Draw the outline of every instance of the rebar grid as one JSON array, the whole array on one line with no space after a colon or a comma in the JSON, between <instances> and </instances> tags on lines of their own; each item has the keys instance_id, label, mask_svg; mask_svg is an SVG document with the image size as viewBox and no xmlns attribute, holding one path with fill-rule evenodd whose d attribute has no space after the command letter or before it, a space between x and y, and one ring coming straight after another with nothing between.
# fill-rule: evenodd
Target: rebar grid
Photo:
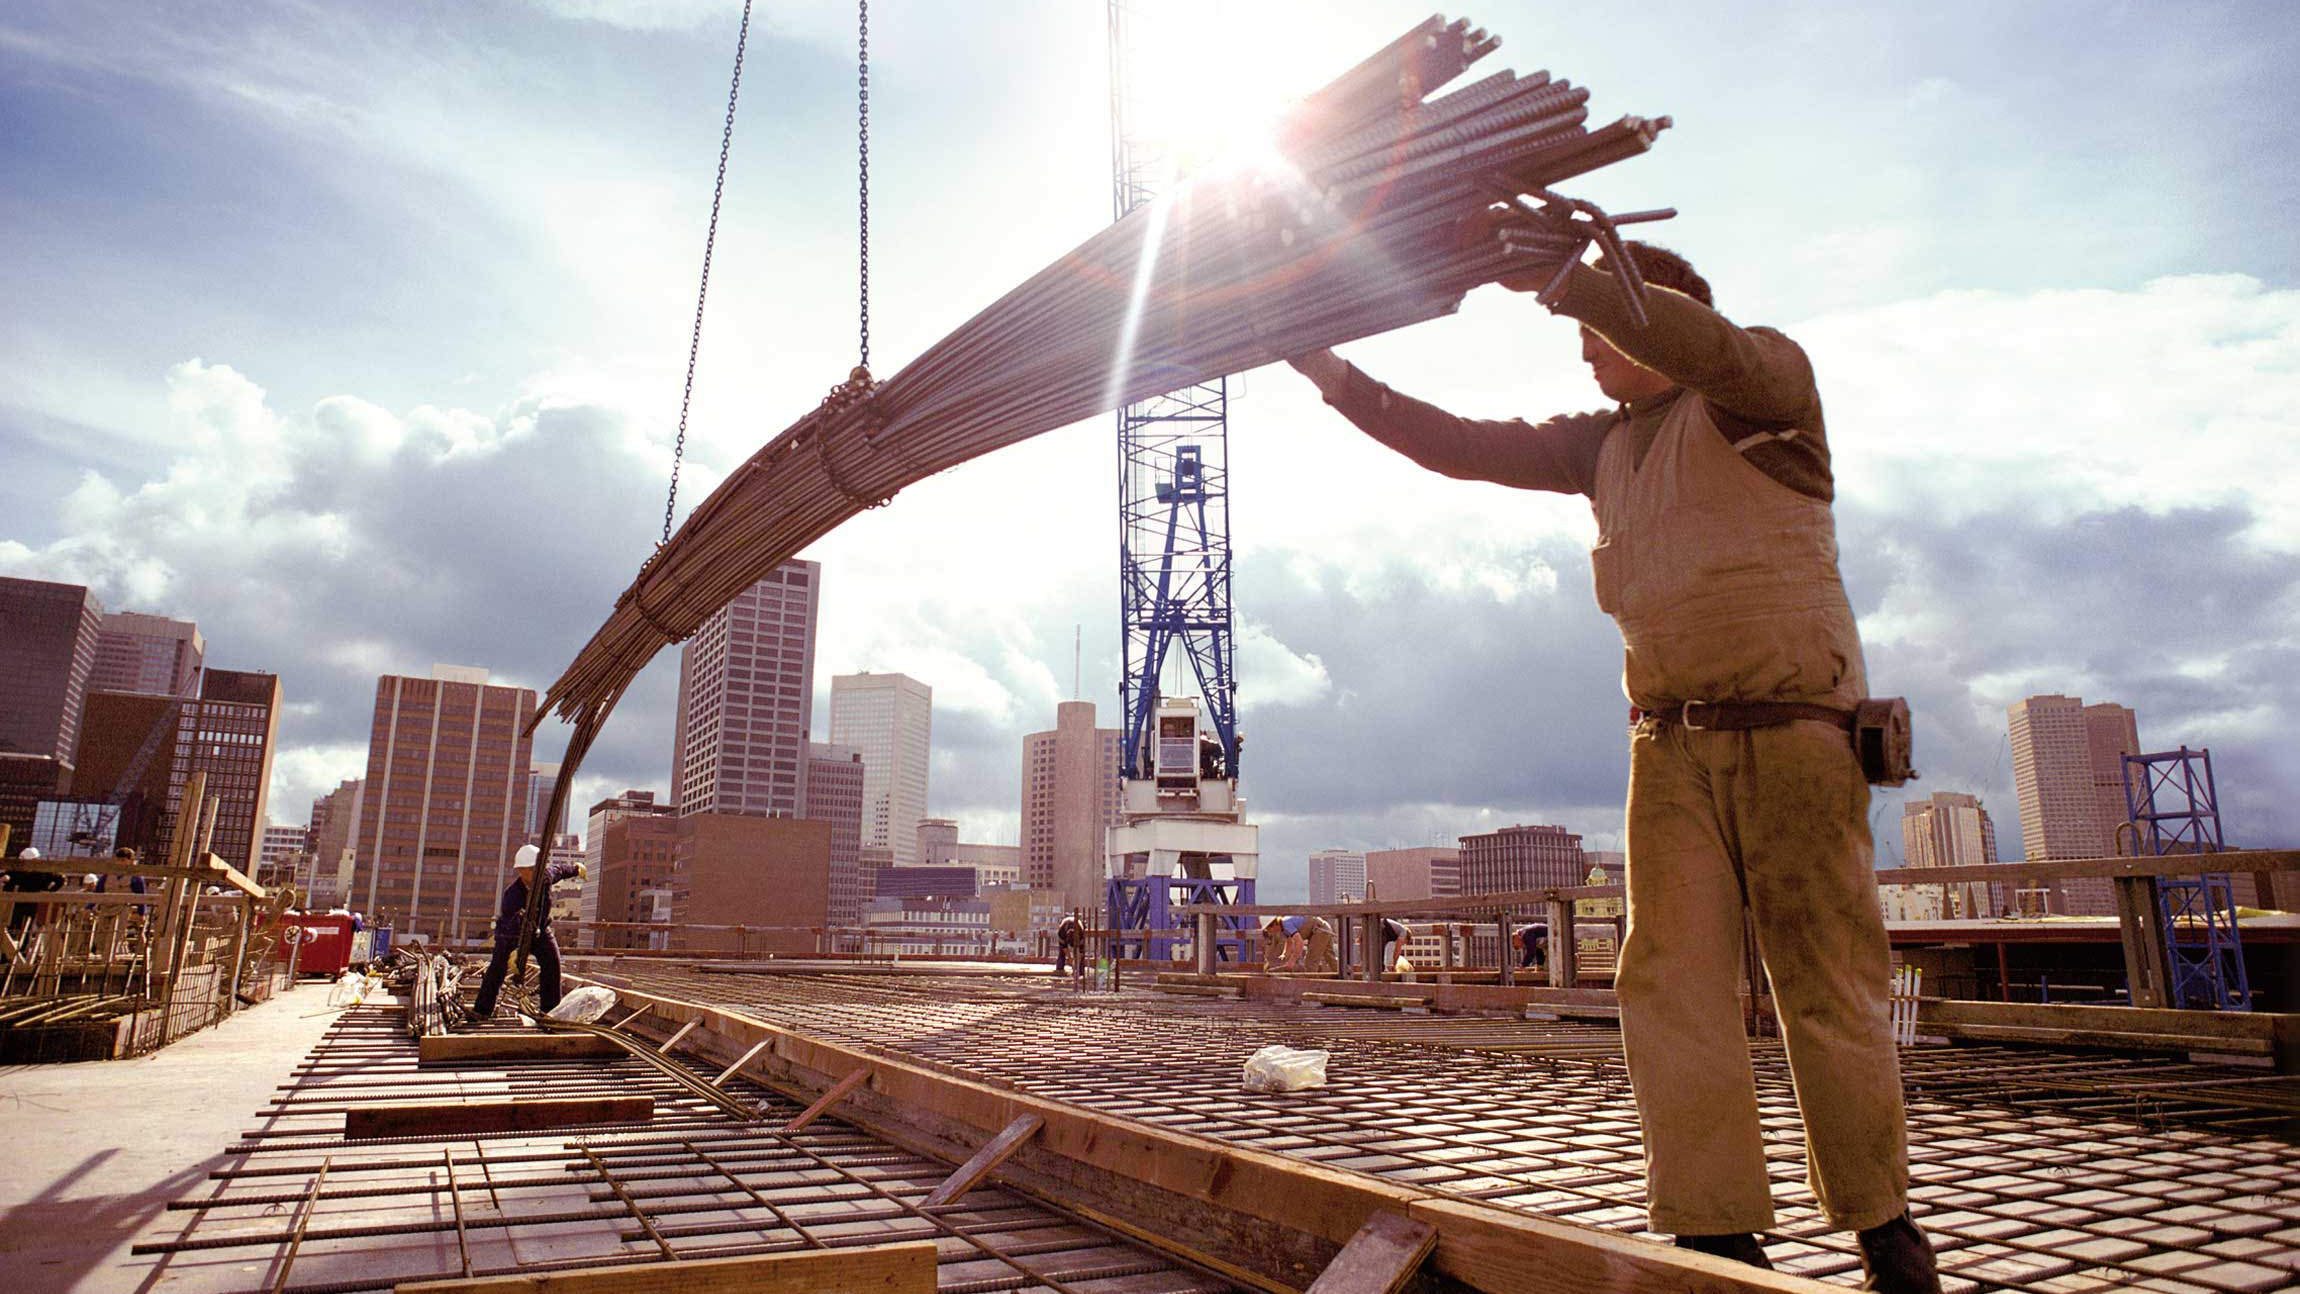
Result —
<instances>
[{"instance_id":1,"label":"rebar grid","mask_svg":"<svg viewBox=\"0 0 2300 1294\"><path fill-rule=\"evenodd\" d=\"M1425 1015L1165 995L1081 993L1040 976L745 975L644 967L631 975L637 990L725 1006L823 1038L886 1047L925 1065L1105 1112L1577 1223L1642 1233L1645 1223L1641 1141L1616 1029L1582 1022ZM1940 1250L1946 1288L1970 1292L2130 1289L2206 1294L2300 1288L2300 1170L2294 1170L2294 1081L2233 1067L2007 1046L1904 1049L1914 1208ZM1761 1040L1751 1050L1780 1220L1768 1250L1776 1265L1809 1277L1859 1279L1850 1236L1830 1230L1806 1184L1801 1122L1779 1044ZM1256 1096L1239 1089L1242 1059L1271 1041L1333 1051L1327 1088Z\"/></svg>"},{"instance_id":2,"label":"rebar grid","mask_svg":"<svg viewBox=\"0 0 2300 1294\"><path fill-rule=\"evenodd\" d=\"M172 1289L351 1294L408 1281L931 1240L938 1244L937 1287L945 1292L1042 1290L1057 1294L1215 1294L1231 1284L989 1182L948 1207L922 1207L952 1167L885 1144L827 1116L797 1134L775 1130L802 1107L737 1076L726 1085L760 1106L766 1122L742 1122L691 1094L675 1077L628 1057L588 1062L474 1062L420 1067L397 1006L372 1004L346 1012L232 1150L238 1160L210 1174L211 1193L172 1202L160 1226L132 1251L156 1262ZM571 1130L343 1139L343 1113L364 1103L577 1095L587 1092L654 1095L652 1122Z\"/></svg>"}]
</instances>

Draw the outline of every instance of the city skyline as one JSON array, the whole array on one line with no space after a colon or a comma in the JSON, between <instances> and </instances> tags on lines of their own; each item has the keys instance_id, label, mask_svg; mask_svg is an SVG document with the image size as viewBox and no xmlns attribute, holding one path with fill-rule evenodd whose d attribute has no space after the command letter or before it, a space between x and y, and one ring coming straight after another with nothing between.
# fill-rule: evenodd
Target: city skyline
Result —
<instances>
[{"instance_id":1,"label":"city skyline","mask_svg":"<svg viewBox=\"0 0 2300 1294\"><path fill-rule=\"evenodd\" d=\"M10 181L12 308L0 322L1 574L90 584L106 606L195 621L223 660L285 680L275 799L298 806L359 772L374 677L464 659L541 690L572 657L660 537L735 15L714 5L514 4L487 22L466 12L250 1L188 29L151 6L30 4L0 17L0 172ZM1892 861L1899 803L1942 788L2013 804L2003 707L2042 691L2113 697L2214 756L2232 841L2300 838L2300 773L2280 751L2300 705L2300 464L2260 449L2290 440L2300 389L2300 247L2278 237L2296 138L2300 16L2288 6L1838 6L1799 15L1795 33L1691 2L1648 7L1654 40L1499 0L1475 17L1505 39L1498 65L1573 68L1599 116L1668 112L1677 123L1653 150L1577 192L1614 208L1678 207L1651 235L1690 256L1736 321L1777 325L1808 348L1828 411L1840 545L1876 691L1910 697L1924 782L1875 797L1881 861ZM1589 602L1587 506L1416 473L1342 424L1293 373L1273 366L1232 381L1232 462L1244 788L1280 893L1315 847L1416 845L1538 820L1617 846L1625 766L1618 635ZM1014 749L1067 698L1117 703L1112 427L1101 417L915 485L808 550L842 590L822 620L817 673L899 669L937 687L934 805L975 840L1015 840ZM1091 8L1025 2L996 16L920 11L874 40L874 370L886 374L1110 219L1103 19ZM854 365L852 26L801 6L757 30L735 143L675 518ZM1468 414L1529 417L1598 406L1567 326L1524 297L1483 288L1452 318L1343 348L1372 374ZM1351 0L1250 6L1231 42L1257 50L1254 84L1215 93L1298 96L1393 37L1422 12ZM677 670L667 654L637 681L577 777L576 803L661 783ZM557 721L538 732L538 760L561 755Z\"/></svg>"}]
</instances>

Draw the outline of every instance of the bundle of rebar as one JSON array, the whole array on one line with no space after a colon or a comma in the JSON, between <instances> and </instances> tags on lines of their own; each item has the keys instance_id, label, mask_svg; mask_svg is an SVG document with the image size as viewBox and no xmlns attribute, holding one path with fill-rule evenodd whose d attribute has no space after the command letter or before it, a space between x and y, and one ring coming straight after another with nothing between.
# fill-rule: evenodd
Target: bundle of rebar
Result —
<instances>
[{"instance_id":1,"label":"bundle of rebar","mask_svg":"<svg viewBox=\"0 0 2300 1294\"><path fill-rule=\"evenodd\" d=\"M989 306L883 383L859 372L728 476L647 561L602 626L550 690L535 718L552 710L575 725L554 799L573 785L572 769L629 683L661 647L683 640L741 592L836 526L920 479L1021 440L1167 391L1451 313L1469 289L1505 278L1561 277L1592 240L1619 249L1603 212L1554 194L1549 186L1645 151L1669 120L1629 117L1588 129L1587 90L1541 71L1523 77L1505 70L1432 98L1500 42L1468 22L1433 16L1298 105L1283 121L1268 159L1202 171L1096 235ZM1619 278L1634 310L1642 289L1632 270ZM1490 216L1498 202L1513 207L1505 221Z\"/></svg>"}]
</instances>

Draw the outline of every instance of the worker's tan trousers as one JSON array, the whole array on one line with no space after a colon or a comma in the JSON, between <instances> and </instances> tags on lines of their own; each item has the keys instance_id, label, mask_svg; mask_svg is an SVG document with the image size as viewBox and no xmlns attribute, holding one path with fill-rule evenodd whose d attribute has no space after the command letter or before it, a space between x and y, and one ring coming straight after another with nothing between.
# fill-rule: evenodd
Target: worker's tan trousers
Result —
<instances>
[{"instance_id":1,"label":"worker's tan trousers","mask_svg":"<svg viewBox=\"0 0 2300 1294\"><path fill-rule=\"evenodd\" d=\"M1825 1215L1840 1228L1864 1228L1889 1220L1906 1207L1906 1136L1897 1058L1887 1012L1889 953L1873 876L1867 786L1844 732L1810 720L1748 731L1704 731L1647 723L1633 737L1627 832L1628 931L1616 976L1627 1056L1643 1129L1652 1228L1676 1236L1766 1231L1775 1217L1738 989L1745 902L1773 989L1804 1127L1810 1182Z\"/></svg>"}]
</instances>

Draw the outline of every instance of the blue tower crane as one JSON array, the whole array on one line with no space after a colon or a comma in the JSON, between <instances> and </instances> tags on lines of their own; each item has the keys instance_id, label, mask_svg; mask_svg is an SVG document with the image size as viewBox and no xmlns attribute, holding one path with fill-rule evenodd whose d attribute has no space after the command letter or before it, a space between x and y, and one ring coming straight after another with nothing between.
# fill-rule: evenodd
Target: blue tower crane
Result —
<instances>
[{"instance_id":1,"label":"blue tower crane","mask_svg":"<svg viewBox=\"0 0 2300 1294\"><path fill-rule=\"evenodd\" d=\"M1112 833L1107 909L1121 948L1151 959L1166 959L1186 935L1168 909L1182 903L1252 903L1256 847L1235 792L1241 756L1236 704L1227 457L1227 378L1182 387L1118 410L1122 731L1118 775L1126 785L1127 827ZM1155 200L1160 183L1170 178L1167 156L1132 128L1129 0L1108 0L1114 219ZM1186 661L1199 703L1179 705L1164 695L1161 682L1170 662ZM1223 922L1222 956L1244 954L1246 934L1238 922ZM1173 740L1187 726L1186 746Z\"/></svg>"}]
</instances>

